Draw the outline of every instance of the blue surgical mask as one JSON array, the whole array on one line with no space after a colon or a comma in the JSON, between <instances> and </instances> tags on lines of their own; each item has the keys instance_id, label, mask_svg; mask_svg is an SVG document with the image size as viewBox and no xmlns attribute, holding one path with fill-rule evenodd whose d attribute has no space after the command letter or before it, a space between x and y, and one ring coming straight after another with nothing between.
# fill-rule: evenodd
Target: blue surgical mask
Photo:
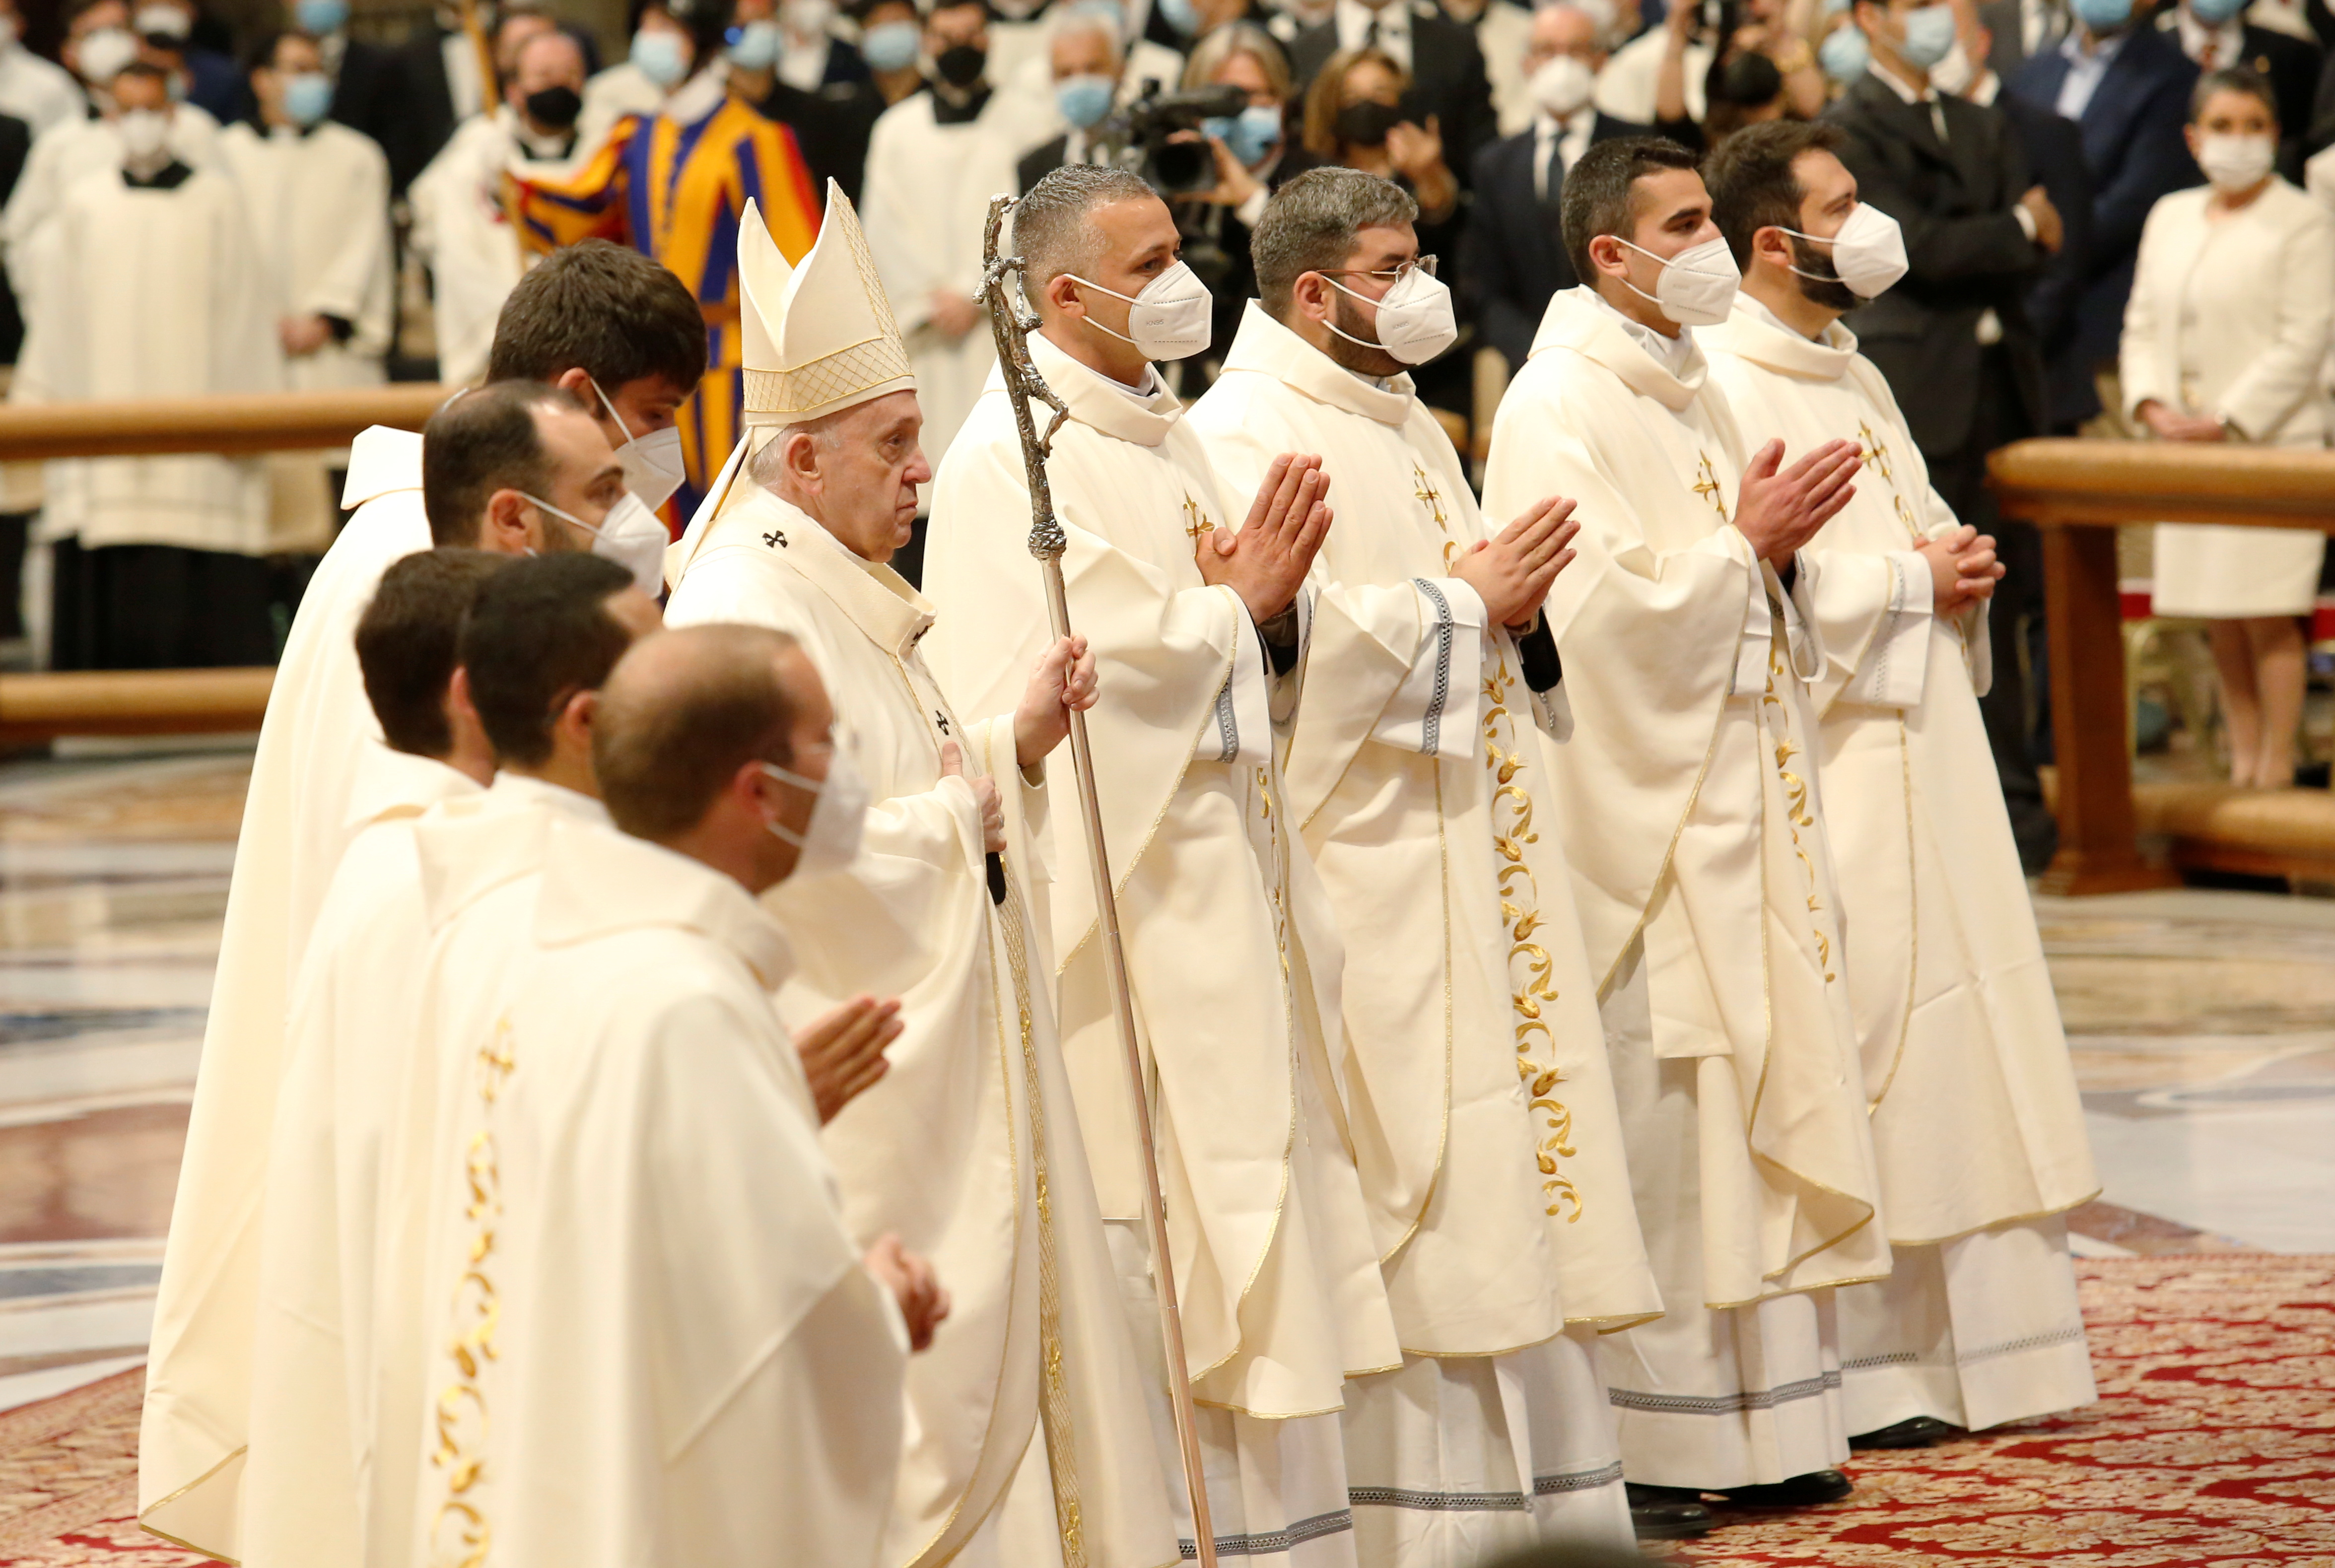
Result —
<instances>
[{"instance_id":1,"label":"blue surgical mask","mask_svg":"<svg viewBox=\"0 0 2335 1568\"><path fill-rule=\"evenodd\" d=\"M302 30L314 35L322 36L339 33L346 26L350 13L349 0L297 0L294 9L295 19Z\"/></svg>"},{"instance_id":2,"label":"blue surgical mask","mask_svg":"<svg viewBox=\"0 0 2335 1568\"><path fill-rule=\"evenodd\" d=\"M866 31L860 41L860 53L872 70L896 73L916 64L921 47L920 31L916 24L905 20L881 24Z\"/></svg>"},{"instance_id":3,"label":"blue surgical mask","mask_svg":"<svg viewBox=\"0 0 2335 1568\"><path fill-rule=\"evenodd\" d=\"M2218 28L2233 19L2247 8L2248 0L2190 0L2190 8L2196 20L2209 27Z\"/></svg>"},{"instance_id":4,"label":"blue surgical mask","mask_svg":"<svg viewBox=\"0 0 2335 1568\"><path fill-rule=\"evenodd\" d=\"M2133 10L2132 0L2071 0L2071 8L2079 21L2094 34L2109 33L2122 27L2130 20Z\"/></svg>"},{"instance_id":5,"label":"blue surgical mask","mask_svg":"<svg viewBox=\"0 0 2335 1568\"><path fill-rule=\"evenodd\" d=\"M680 36L669 31L643 29L634 36L629 55L630 62L656 86L668 91L679 85L688 75L689 63Z\"/></svg>"},{"instance_id":6,"label":"blue surgical mask","mask_svg":"<svg viewBox=\"0 0 2335 1568\"><path fill-rule=\"evenodd\" d=\"M1201 20L1195 0L1155 0L1155 8L1177 34L1187 38L1198 32Z\"/></svg>"},{"instance_id":7,"label":"blue surgical mask","mask_svg":"<svg viewBox=\"0 0 2335 1568\"><path fill-rule=\"evenodd\" d=\"M301 73L288 77L284 83L283 106L285 114L302 128L312 126L322 121L329 111L334 98L334 85L330 78L321 73Z\"/></svg>"},{"instance_id":8,"label":"blue surgical mask","mask_svg":"<svg viewBox=\"0 0 2335 1568\"><path fill-rule=\"evenodd\" d=\"M1854 25L1836 29L1826 36L1818 51L1818 58L1823 73L1834 82L1845 84L1851 82L1865 74L1870 63L1870 45L1863 32Z\"/></svg>"},{"instance_id":9,"label":"blue surgical mask","mask_svg":"<svg viewBox=\"0 0 2335 1568\"><path fill-rule=\"evenodd\" d=\"M1063 118L1073 127L1083 131L1100 123L1110 111L1116 95L1116 82L1111 78L1091 73L1065 78L1055 83L1056 103Z\"/></svg>"},{"instance_id":10,"label":"blue surgical mask","mask_svg":"<svg viewBox=\"0 0 2335 1568\"><path fill-rule=\"evenodd\" d=\"M760 19L733 29L726 52L732 63L748 71L763 71L770 69L779 58L781 44L781 29L777 22Z\"/></svg>"},{"instance_id":11,"label":"blue surgical mask","mask_svg":"<svg viewBox=\"0 0 2335 1568\"><path fill-rule=\"evenodd\" d=\"M1223 142L1237 161L1246 167L1254 167L1269 155L1280 140L1282 129L1281 112L1276 107L1251 105L1235 117L1214 117L1203 122L1205 133Z\"/></svg>"},{"instance_id":12,"label":"blue surgical mask","mask_svg":"<svg viewBox=\"0 0 2335 1568\"><path fill-rule=\"evenodd\" d=\"M1939 63L1951 53L1956 40L1955 23L1952 8L1942 1L1913 11L1906 19L1905 37L1898 51L1907 63L1924 72ZM2082 0L2075 0L2080 9Z\"/></svg>"}]
</instances>

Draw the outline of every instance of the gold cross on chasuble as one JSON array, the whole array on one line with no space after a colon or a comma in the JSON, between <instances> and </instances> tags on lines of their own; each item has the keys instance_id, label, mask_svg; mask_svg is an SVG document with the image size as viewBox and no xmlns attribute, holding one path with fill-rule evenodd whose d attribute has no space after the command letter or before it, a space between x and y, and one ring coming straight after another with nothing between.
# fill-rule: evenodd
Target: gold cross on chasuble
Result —
<instances>
[{"instance_id":1,"label":"gold cross on chasuble","mask_svg":"<svg viewBox=\"0 0 2335 1568\"><path fill-rule=\"evenodd\" d=\"M1441 531L1448 532L1448 518L1441 503L1440 495L1420 466L1414 462L1413 469L1416 484L1414 497L1427 505L1431 519Z\"/></svg>"},{"instance_id":2,"label":"gold cross on chasuble","mask_svg":"<svg viewBox=\"0 0 2335 1568\"><path fill-rule=\"evenodd\" d=\"M1707 454L1698 453L1698 480L1691 488L1692 492L1710 500L1722 523L1729 520L1728 511L1720 496L1721 486L1716 478L1715 469Z\"/></svg>"},{"instance_id":3,"label":"gold cross on chasuble","mask_svg":"<svg viewBox=\"0 0 2335 1568\"><path fill-rule=\"evenodd\" d=\"M1184 531L1192 540L1196 552L1202 535L1214 531L1216 526L1197 503L1187 492L1182 502L1182 510L1189 521Z\"/></svg>"}]
</instances>

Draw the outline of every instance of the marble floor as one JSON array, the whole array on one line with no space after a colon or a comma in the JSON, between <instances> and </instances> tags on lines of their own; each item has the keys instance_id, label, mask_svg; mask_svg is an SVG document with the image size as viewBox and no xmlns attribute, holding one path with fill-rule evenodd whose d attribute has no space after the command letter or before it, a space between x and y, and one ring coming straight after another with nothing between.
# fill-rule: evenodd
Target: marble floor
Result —
<instances>
[{"instance_id":1,"label":"marble floor","mask_svg":"<svg viewBox=\"0 0 2335 1568\"><path fill-rule=\"evenodd\" d=\"M142 1355L191 1089L249 756L247 744L164 752L89 747L65 757L0 762L0 1410L131 1366ZM2335 900L2176 890L2088 900L2039 899L2038 911L2074 1048L2105 1192L2071 1218L2080 1249L2099 1255L2246 1248L2335 1253Z\"/></svg>"}]
</instances>

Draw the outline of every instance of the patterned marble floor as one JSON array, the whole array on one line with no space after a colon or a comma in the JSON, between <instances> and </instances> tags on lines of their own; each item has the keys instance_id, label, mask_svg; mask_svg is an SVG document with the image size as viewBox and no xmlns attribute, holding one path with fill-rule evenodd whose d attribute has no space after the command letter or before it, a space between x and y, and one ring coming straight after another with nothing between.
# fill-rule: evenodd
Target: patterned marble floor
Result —
<instances>
[{"instance_id":1,"label":"patterned marble floor","mask_svg":"<svg viewBox=\"0 0 2335 1568\"><path fill-rule=\"evenodd\" d=\"M164 753L86 750L71 758L0 762L0 1410L105 1375L141 1357L191 1089L248 760L247 747ZM2195 891L2038 903L2071 1037L2106 1191L2072 1219L2082 1250L2098 1256L2255 1247L2285 1253L2335 1250L2335 901Z\"/></svg>"}]
</instances>

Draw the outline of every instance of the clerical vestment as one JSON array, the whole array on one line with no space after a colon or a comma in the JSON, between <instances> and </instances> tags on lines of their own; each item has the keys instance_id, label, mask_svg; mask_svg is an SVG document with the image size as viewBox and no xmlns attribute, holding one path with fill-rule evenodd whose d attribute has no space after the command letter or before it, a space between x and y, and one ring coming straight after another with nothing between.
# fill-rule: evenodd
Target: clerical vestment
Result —
<instances>
[{"instance_id":1,"label":"clerical vestment","mask_svg":"<svg viewBox=\"0 0 2335 1568\"><path fill-rule=\"evenodd\" d=\"M1315 605L1304 689L1285 763L1289 804L1337 915L1346 947L1343 1033L1349 1118L1397 1323L1408 1354L1454 1360L1409 1374L1420 1380L1473 1376L1464 1358L1555 1359L1580 1370L1584 1399L1542 1413L1567 1443L1517 1443L1529 1397L1508 1386L1488 1405L1443 1400L1467 1431L1433 1445L1433 1465L1404 1465L1400 1441L1348 1421L1349 1462L1422 1516L1391 1531L1386 1562L1470 1562L1489 1544L1462 1496L1512 1486L1529 1505L1491 1519L1527 1544L1557 1509L1603 1503L1601 1524L1628 1544L1610 1414L1584 1344L1564 1338L1566 1322L1619 1327L1661 1312L1633 1204L1603 1040L1562 851L1553 829L1544 724L1562 728L1562 697L1549 669L1532 691L1515 640L1449 567L1487 533L1454 450L1404 375L1379 384L1344 370L1251 301L1220 377L1191 413L1230 496L1255 491L1277 452L1318 452L1332 482L1338 518L1313 565ZM1453 1457L1506 1450L1514 1468L1466 1475ZM1382 1379L1349 1389L1367 1414ZM1463 1532L1466 1538L1429 1543L1419 1532Z\"/></svg>"},{"instance_id":2,"label":"clerical vestment","mask_svg":"<svg viewBox=\"0 0 2335 1568\"><path fill-rule=\"evenodd\" d=\"M701 75L654 114L622 120L590 157L572 171L538 171L539 165L511 175L521 248L533 256L592 237L630 245L677 274L702 305L708 335L708 373L679 416L688 479L675 496L673 516L689 518L739 437L742 402L741 305L736 261L739 220L749 200L757 204L774 241L790 263L800 259L816 239L821 206L792 131L721 92L719 80Z\"/></svg>"},{"instance_id":3,"label":"clerical vestment","mask_svg":"<svg viewBox=\"0 0 2335 1568\"><path fill-rule=\"evenodd\" d=\"M1780 1401L1740 1402L1779 1371L1779 1357L1757 1353L1703 1366L1714 1388L1664 1390L1663 1357L1705 1341L1700 1314L1884 1273L1889 1266L1841 953L1839 905L1817 794L1812 710L1803 689L1822 656L1807 609L1819 568L1803 559L1789 595L1729 521L1746 451L1691 334L1668 345L1669 363L1635 340L1623 317L1584 287L1558 294L1496 421L1485 508L1509 517L1550 493L1578 500L1577 560L1559 576L1544 610L1565 663L1575 731L1550 754L1562 833L1608 1030L1633 1040L1616 1062L1636 1192L1672 1321L1615 1338L1605 1357L1644 1355L1614 1380L1633 1477L1659 1484L1723 1486L1770 1479L1760 1430ZM1838 1378L1820 1362L1821 1323L1808 1317L1793 1327L1808 1355L1795 1381L1813 1399ZM1812 1470L1846 1455L1832 1416L1783 1455L1817 1453ZM1746 1424L1700 1422L1715 1435L1710 1451L1655 1430L1703 1409ZM1720 1473L1663 1473L1663 1448L1710 1457Z\"/></svg>"},{"instance_id":4,"label":"clerical vestment","mask_svg":"<svg viewBox=\"0 0 2335 1568\"><path fill-rule=\"evenodd\" d=\"M843 1109L821 1137L838 1170L847 1228L863 1245L887 1233L931 1260L952 1294L952 1313L932 1349L908 1367L909 1437L883 1559L898 1564L945 1562L994 1515L1034 1429L1043 1434L1033 1462L1051 1462L1060 1552L1067 1561L1152 1568L1175 1556L1167 1496L1053 1023L1043 865L1031 852L1046 818L1047 790L1021 780L1012 714L964 723L951 709L918 650L934 620L930 606L888 566L861 561L810 517L750 483L692 545L668 607L668 624L744 621L792 634L818 668L839 716L838 739L872 789L860 857L846 873L785 882L764 897L788 934L799 966L780 998L781 1014L800 1024L857 993L900 997L904 1031L887 1051L887 1075ZM941 774L941 748L959 744L965 774L996 778L1008 810L1009 898L993 904L976 806L969 785Z\"/></svg>"},{"instance_id":5,"label":"clerical vestment","mask_svg":"<svg viewBox=\"0 0 2335 1568\"><path fill-rule=\"evenodd\" d=\"M783 933L734 881L674 852L590 825L552 823L509 938L489 941L502 964L491 985L425 1000L448 1076L441 1136L432 1146L426 1447L430 1460L416 1515L421 1561L494 1560L584 1568L684 1568L772 1559L867 1568L875 1564L899 1452L906 1337L890 1294L869 1275L846 1231L801 1066L769 998L790 962Z\"/></svg>"},{"instance_id":6,"label":"clerical vestment","mask_svg":"<svg viewBox=\"0 0 2335 1568\"><path fill-rule=\"evenodd\" d=\"M1332 920L1293 826L1274 754L1272 685L1260 641L1237 595L1202 582L1192 550L1226 513L1205 451L1173 394L1157 383L1135 396L1033 335L1032 363L1072 412L1055 441L1048 475L1070 544L1063 563L1073 628L1090 641L1105 697L1090 716L1100 799L1148 1082L1195 1395L1227 1411L1279 1423L1341 1409L1346 1374L1392 1368L1401 1358L1371 1244L1323 1030L1336 1027L1341 956ZM1026 550L1030 503L1021 450L1003 383L992 382L938 473L927 570L938 612L926 655L957 711L996 712L1012 709L1049 636L1040 573ZM1109 1003L1085 835L1057 821L1043 842L1055 875L1052 919L1063 1048L1106 1218L1129 1221L1141 1215L1141 1183L1121 1050ZM1333 1513L1345 1510L1334 1423L1320 1433L1337 1476ZM1229 1498L1219 1502L1218 1533L1242 1533ZM1250 1524L1291 1498L1258 1500Z\"/></svg>"},{"instance_id":7,"label":"clerical vestment","mask_svg":"<svg viewBox=\"0 0 2335 1568\"><path fill-rule=\"evenodd\" d=\"M1930 570L1914 547L1956 528L1884 380L1838 323L1813 341L1789 330L1760 304L1740 295L1730 320L1700 334L1718 381L1752 441L1779 435L1794 451L1853 439L1862 450L1856 494L1804 552L1821 565L1814 606L1827 660L1815 688L1826 818L1851 942L1845 977L1855 1016L1889 1238L1897 1248L1924 1248L2063 1213L2099 1191L2054 993L1976 705L1991 673L1983 605L1947 621L1933 616ZM1871 1429L1914 1413L1943 1414L1960 1425L1987 1425L2087 1402L2092 1391L2070 1271L2066 1263L2018 1270L1991 1292L1991 1329L1955 1313L1960 1361L1933 1370L1965 1387L1956 1408L1854 1418L1853 1430ZM1876 1285L1841 1297L1852 1410L1858 1381L1856 1311L1887 1292ZM1999 1320L2021 1297L2028 1310Z\"/></svg>"},{"instance_id":8,"label":"clerical vestment","mask_svg":"<svg viewBox=\"0 0 2335 1568\"><path fill-rule=\"evenodd\" d=\"M383 1137L402 1076L415 1048L419 1021L415 980L429 943L412 821L435 803L477 793L477 785L451 767L368 742L351 816L363 823L343 857L324 899L291 997L281 1089L260 1202L260 1245L238 1561L253 1568L360 1568L370 1461L372 1317Z\"/></svg>"},{"instance_id":9,"label":"clerical vestment","mask_svg":"<svg viewBox=\"0 0 2335 1568\"><path fill-rule=\"evenodd\" d=\"M939 102L930 89L905 97L877 119L869 142L861 213L872 257L908 350L925 421L921 440L928 460L937 468L984 386L994 361L994 341L985 314L963 335L951 339L934 321L933 296L940 289L981 300L983 227L990 198L1013 190L1015 158L1022 148L1006 128L1009 102L1004 92L991 93L972 118L941 117Z\"/></svg>"},{"instance_id":10,"label":"clerical vestment","mask_svg":"<svg viewBox=\"0 0 2335 1568\"><path fill-rule=\"evenodd\" d=\"M333 874L349 840L361 760L382 740L354 653L354 630L389 565L431 544L420 491L420 436L374 426L354 441L344 504L357 508L311 579L286 640L262 723L239 832L205 1040L156 1306L140 1454L140 1518L150 1530L224 1556L237 1556L236 1518L259 1254L258 1204L284 1061L288 993Z\"/></svg>"},{"instance_id":11,"label":"clerical vestment","mask_svg":"<svg viewBox=\"0 0 2335 1568\"><path fill-rule=\"evenodd\" d=\"M484 378L502 305L523 274L525 263L503 174L522 147L523 124L516 111L503 104L491 113L467 120L412 182L407 193L414 218L407 244L431 267L432 323L441 381L450 385L475 385ZM579 136L574 144L579 157L590 145Z\"/></svg>"}]
</instances>

